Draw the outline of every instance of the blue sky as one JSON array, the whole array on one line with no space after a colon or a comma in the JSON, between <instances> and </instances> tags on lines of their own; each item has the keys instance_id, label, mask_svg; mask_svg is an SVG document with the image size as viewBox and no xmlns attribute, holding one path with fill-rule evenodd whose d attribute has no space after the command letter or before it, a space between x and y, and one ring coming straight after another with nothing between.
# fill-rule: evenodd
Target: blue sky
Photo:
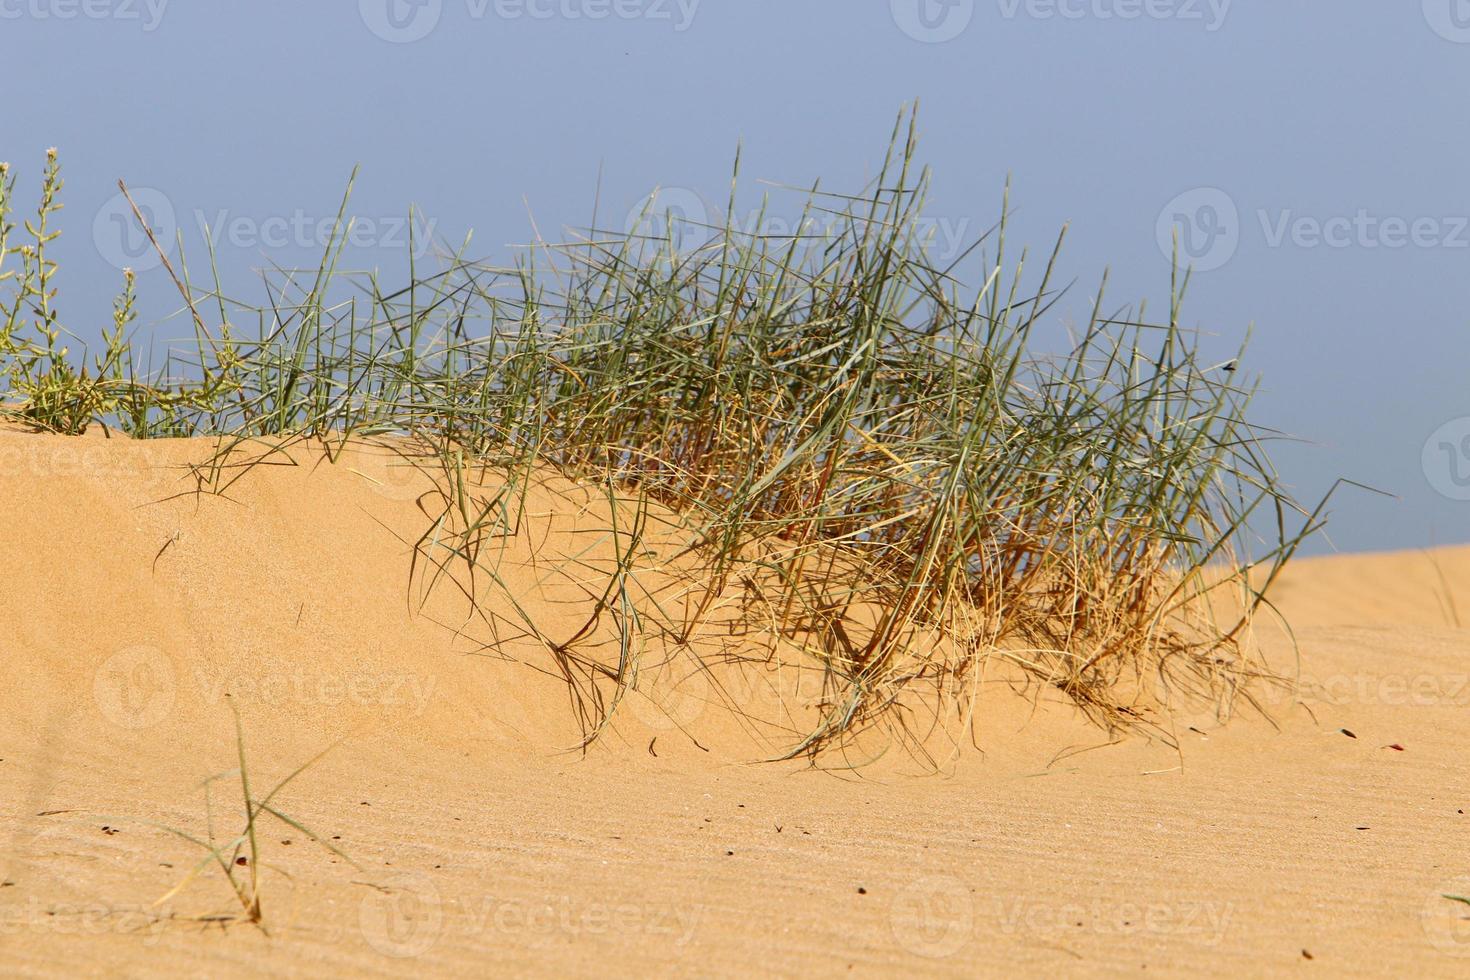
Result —
<instances>
[{"instance_id":1,"label":"blue sky","mask_svg":"<svg viewBox=\"0 0 1470 980\"><path fill-rule=\"evenodd\" d=\"M354 265L404 269L407 206L420 209L420 228L456 242L474 228L474 255L504 258L508 245L588 223L600 176L603 221L617 225L658 187L675 203L723 202L737 141L750 194L762 180L857 190L874 171L900 105L920 100L921 156L936 169L930 209L937 235L979 234L997 218L1006 175L1013 176L1013 236L1043 249L1071 222L1061 277L1077 282L1057 321L1083 309L1105 266L1115 302L1149 297L1161 311L1169 286L1168 242L1176 225L1197 269L1185 316L1231 348L1253 327L1249 368L1265 375L1256 419L1304 440L1276 447L1278 465L1302 498L1316 498L1340 475L1385 489L1393 498L1351 491L1336 499L1331 537L1314 550L1402 548L1470 541L1470 2L1466 0L861 0L268 0L211 4L166 0L0 0L0 47L8 83L0 98L0 156L18 172L22 207L30 208L47 146L59 146L67 184L59 254L62 315L84 340L97 337L124 264L138 265L146 312L156 321L173 308L172 287L118 220L117 178L182 231L192 260L203 262L203 223L212 226L226 283L253 300L252 271L266 262L307 263L356 163ZM160 344L185 329L167 321L153 328Z\"/></svg>"}]
</instances>

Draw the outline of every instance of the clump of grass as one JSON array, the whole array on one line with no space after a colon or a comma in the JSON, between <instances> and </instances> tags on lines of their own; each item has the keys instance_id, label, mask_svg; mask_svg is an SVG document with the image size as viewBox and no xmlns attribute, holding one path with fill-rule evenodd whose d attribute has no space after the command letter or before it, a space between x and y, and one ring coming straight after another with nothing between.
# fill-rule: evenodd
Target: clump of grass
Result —
<instances>
[{"instance_id":1,"label":"clump of grass","mask_svg":"<svg viewBox=\"0 0 1470 980\"><path fill-rule=\"evenodd\" d=\"M14 311L0 353L14 416L62 433L101 423L135 436L220 436L228 440L209 476L218 486L229 451L249 440L322 440L331 452L353 438L405 437L445 473L444 516L426 540L442 559L492 571L479 547L493 507L472 511L454 477L465 461L514 473L545 464L627 489L678 511L695 529L705 571L695 603L674 622L639 599L621 562L590 619L615 609L618 657L605 663L529 625L591 714L587 731L597 734L638 672L639 637L654 626L686 648L733 589L766 623L770 641L795 645L824 678L818 722L789 751L810 754L902 712L908 693L926 684L963 694L987 656L1007 656L1111 726L1145 721L1142 680L1228 705L1266 671L1249 647L1249 624L1269 585L1323 512L1302 510L1283 488L1247 411L1252 391L1233 360L1209 363L1180 315L1190 276L1176 272L1165 317L1149 323L1144 308L1108 307L1105 275L1071 349L1046 354L1032 338L1061 295L1053 280L1065 231L1040 265L1007 242L1007 217L949 266L932 265L920 231L929 174L916 164L915 120L901 115L879 176L864 195L811 192L804 207L838 234L769 236L742 231L730 211L700 247L595 227L571 243L531 246L510 269L465 259L466 244L392 292L371 276L339 270L347 204L318 268L267 282L268 304L250 308L174 275L196 337L154 376L130 373L131 278L95 373L62 367L44 274L45 207L13 310L34 309L42 346L25 343ZM1208 596L1232 588L1237 613L1216 621ZM1260 555L1246 549L1249 525L1268 527Z\"/></svg>"},{"instance_id":2,"label":"clump of grass","mask_svg":"<svg viewBox=\"0 0 1470 980\"><path fill-rule=\"evenodd\" d=\"M266 817L271 817L300 833L324 849L356 867L357 863L327 840L279 810L274 801L283 789L323 757L325 751L297 768L258 800L252 793L241 718L234 705L238 769L211 777L204 784L208 817L206 836L202 838L172 827L161 828L207 852L205 857L170 891L155 902L155 906L164 904L177 895L212 866L217 867L228 884L239 907L238 920L251 924L265 931L260 872L262 867L259 827ZM243 826L234 836L222 842L216 839L210 790L215 783L227 779L238 779L244 818ZM211 921L227 921L215 916Z\"/></svg>"},{"instance_id":3,"label":"clump of grass","mask_svg":"<svg viewBox=\"0 0 1470 980\"><path fill-rule=\"evenodd\" d=\"M79 435L91 425L116 419L137 435L166 434L166 423L160 428L157 418L198 411L225 394L218 385L164 381L156 385L138 377L130 334L137 316L134 272L124 269L122 289L113 304L112 323L101 330L104 351L88 363L86 356L74 357L57 306L56 264L47 251L62 232L53 223L64 206L59 197L64 186L57 151L48 149L35 218L24 220L25 244L12 242L17 230L12 219L15 181L8 163L0 162L0 284L10 283L10 302L0 307L0 412L51 432Z\"/></svg>"}]
</instances>

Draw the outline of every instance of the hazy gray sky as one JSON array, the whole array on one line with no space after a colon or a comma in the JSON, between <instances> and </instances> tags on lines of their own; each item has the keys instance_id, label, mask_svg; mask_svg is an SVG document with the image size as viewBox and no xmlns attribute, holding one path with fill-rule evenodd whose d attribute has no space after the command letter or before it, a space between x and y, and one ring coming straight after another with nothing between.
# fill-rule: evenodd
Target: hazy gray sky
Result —
<instances>
[{"instance_id":1,"label":"hazy gray sky","mask_svg":"<svg viewBox=\"0 0 1470 980\"><path fill-rule=\"evenodd\" d=\"M474 255L495 258L532 237L530 214L547 238L588 220L601 166L603 216L615 226L658 186L672 206L724 201L734 147L743 139L748 190L759 179L857 190L878 162L899 105L921 100L922 155L937 171L930 209L937 239L979 234L997 218L1005 175L1014 174L1015 237L1046 249L1064 221L1073 225L1061 270L1079 310L1107 265L1114 302L1148 297L1163 311L1170 278L1165 246L1176 224L1198 268L1185 316L1232 346L1255 324L1250 367L1266 375L1256 419L1307 441L1276 447L1278 464L1303 499L1319 496L1339 475L1376 485L1397 498L1347 492L1335 502L1332 542L1345 551L1470 541L1470 1L1461 0L728 0L270 0L228 4L153 0L0 0L0 49L8 82L0 97L0 155L19 171L22 206L30 208L47 146L60 147L66 182L60 307L81 337L96 338L124 265L138 266L150 316L173 308L172 287L121 223L114 181L124 176L150 208L181 229L195 261L203 262L203 223L213 226L226 281L254 301L249 274L268 255L284 264L310 262L354 163L363 167L351 210L361 219L352 264L401 270L408 243L401 219L411 202L437 234L455 241L475 228ZM157 329L160 342L185 331L171 322Z\"/></svg>"}]
</instances>

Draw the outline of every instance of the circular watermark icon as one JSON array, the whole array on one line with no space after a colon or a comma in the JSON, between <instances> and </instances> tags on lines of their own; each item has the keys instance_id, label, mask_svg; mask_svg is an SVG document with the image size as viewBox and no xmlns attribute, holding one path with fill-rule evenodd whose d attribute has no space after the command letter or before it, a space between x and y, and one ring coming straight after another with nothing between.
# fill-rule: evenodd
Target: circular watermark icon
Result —
<instances>
[{"instance_id":1,"label":"circular watermark icon","mask_svg":"<svg viewBox=\"0 0 1470 980\"><path fill-rule=\"evenodd\" d=\"M1422 0L1423 13L1430 27L1441 37L1456 43L1470 43L1470 0Z\"/></svg>"},{"instance_id":2,"label":"circular watermark icon","mask_svg":"<svg viewBox=\"0 0 1470 980\"><path fill-rule=\"evenodd\" d=\"M1220 268L1233 258L1239 245L1241 229L1238 208L1229 194L1218 188L1204 187L1190 190L1176 196L1160 212L1156 225L1156 237L1161 252L1172 261L1175 255L1175 243L1177 238L1179 262L1202 273Z\"/></svg>"},{"instance_id":3,"label":"circular watermark icon","mask_svg":"<svg viewBox=\"0 0 1470 980\"><path fill-rule=\"evenodd\" d=\"M1426 936L1435 948L1449 955L1460 958L1470 957L1470 874L1443 883L1428 895L1421 918Z\"/></svg>"},{"instance_id":4,"label":"circular watermark icon","mask_svg":"<svg viewBox=\"0 0 1470 980\"><path fill-rule=\"evenodd\" d=\"M168 716L174 705L177 687L174 669L168 658L157 648L139 645L119 650L100 665L94 675L93 692L95 702L104 718L122 728L138 731L156 725Z\"/></svg>"},{"instance_id":5,"label":"circular watermark icon","mask_svg":"<svg viewBox=\"0 0 1470 980\"><path fill-rule=\"evenodd\" d=\"M411 43L422 39L427 36L438 26L443 10L443 0L359 0L359 12L364 23L375 36L392 43Z\"/></svg>"},{"instance_id":6,"label":"circular watermark icon","mask_svg":"<svg viewBox=\"0 0 1470 980\"><path fill-rule=\"evenodd\" d=\"M104 260L119 270L130 268L136 271L146 271L161 265L163 260L157 248L170 249L179 230L173 203L163 192L154 188L131 188L129 193L159 244L155 247L147 232L139 223L127 196L120 191L107 200L95 215L93 225L93 242Z\"/></svg>"},{"instance_id":7,"label":"circular watermark icon","mask_svg":"<svg viewBox=\"0 0 1470 980\"><path fill-rule=\"evenodd\" d=\"M890 9L894 21L903 32L915 40L926 43L940 43L953 40L967 29L975 14L975 0L890 0Z\"/></svg>"},{"instance_id":8,"label":"circular watermark icon","mask_svg":"<svg viewBox=\"0 0 1470 980\"><path fill-rule=\"evenodd\" d=\"M895 941L907 951L926 958L943 958L956 954L969 942L974 930L974 905L969 891L958 879L946 875L925 877L911 883L895 897L890 908L890 924Z\"/></svg>"},{"instance_id":9,"label":"circular watermark icon","mask_svg":"<svg viewBox=\"0 0 1470 980\"><path fill-rule=\"evenodd\" d=\"M421 957L437 943L444 926L444 906L439 890L426 875L410 873L399 875L382 885L374 885L359 905L359 927L364 938L373 949L386 956L397 958Z\"/></svg>"},{"instance_id":10,"label":"circular watermark icon","mask_svg":"<svg viewBox=\"0 0 1470 980\"><path fill-rule=\"evenodd\" d=\"M1422 447L1421 461L1424 474L1431 487L1444 497L1459 501L1470 501L1470 416L1463 416L1448 421L1433 432Z\"/></svg>"},{"instance_id":11,"label":"circular watermark icon","mask_svg":"<svg viewBox=\"0 0 1470 980\"><path fill-rule=\"evenodd\" d=\"M711 696L710 683L703 669L690 663L681 661L667 663L641 670L638 677L636 689L628 692L625 697L634 715L651 729L662 732L686 728L700 718Z\"/></svg>"},{"instance_id":12,"label":"circular watermark icon","mask_svg":"<svg viewBox=\"0 0 1470 980\"><path fill-rule=\"evenodd\" d=\"M626 233L631 237L671 242L675 252L693 251L710 240L712 232L710 218L711 211L700 194L692 189L680 187L658 188L654 193L640 201L627 213L624 226Z\"/></svg>"},{"instance_id":13,"label":"circular watermark icon","mask_svg":"<svg viewBox=\"0 0 1470 980\"><path fill-rule=\"evenodd\" d=\"M434 461L402 452L390 444L374 443L354 443L343 453L340 462L365 480L375 493L387 499L398 501L414 501L433 489L432 468Z\"/></svg>"}]
</instances>

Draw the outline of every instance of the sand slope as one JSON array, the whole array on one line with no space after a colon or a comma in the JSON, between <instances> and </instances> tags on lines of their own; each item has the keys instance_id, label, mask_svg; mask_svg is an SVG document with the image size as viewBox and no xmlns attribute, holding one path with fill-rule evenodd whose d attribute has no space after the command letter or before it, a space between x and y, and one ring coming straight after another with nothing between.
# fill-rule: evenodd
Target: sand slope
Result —
<instances>
[{"instance_id":1,"label":"sand slope","mask_svg":"<svg viewBox=\"0 0 1470 980\"><path fill-rule=\"evenodd\" d=\"M775 745L687 686L627 703L614 732L583 757L563 684L517 661L535 659L524 637L503 636L509 660L486 649L484 622L467 628L451 589L416 605L408 578L422 486L367 453L335 465L257 466L223 497L189 495L179 466L208 452L200 443L73 440L0 432L1 651L9 668L0 696L0 943L6 975L286 974L567 973L580 975L775 974L1285 973L1463 975L1470 970L1470 908L1439 896L1470 893L1470 784L1470 549L1301 562L1283 581L1278 600L1297 628L1305 705L1275 696L1271 716L1176 728L1180 749L1137 737L1114 746L1066 705L1021 696L997 680L984 693L976 740L936 777L896 753L857 773L749 763ZM215 870L158 905L203 853L158 826L225 835L238 829L239 792L221 781L207 810L201 780L236 767L231 702L241 711L256 794L331 744L337 747L278 796L281 809L342 847L357 869L279 823L264 836L265 932L210 917L231 912L231 894ZM596 560L598 503L569 485L533 499L551 545ZM576 622L576 604L549 587L534 598L537 620ZM1278 666L1292 662L1284 636L1266 631Z\"/></svg>"}]
</instances>

